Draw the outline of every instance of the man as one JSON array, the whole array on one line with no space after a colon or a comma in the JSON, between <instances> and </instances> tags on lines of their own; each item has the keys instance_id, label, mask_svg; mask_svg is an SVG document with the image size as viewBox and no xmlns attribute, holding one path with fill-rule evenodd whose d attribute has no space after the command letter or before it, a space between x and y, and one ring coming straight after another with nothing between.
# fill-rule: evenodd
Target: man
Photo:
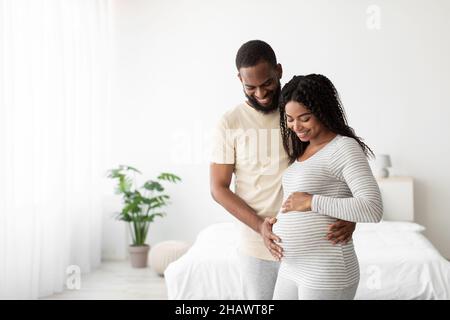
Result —
<instances>
[{"instance_id":1,"label":"man","mask_svg":"<svg viewBox=\"0 0 450 320\"><path fill-rule=\"evenodd\" d=\"M210 188L213 199L240 221L239 255L244 297L257 300L261 299L268 300L272 298L283 248L277 244L280 240L272 231L272 226L276 221L275 217L281 208L283 195L281 182L282 174L289 164L287 155L282 145L280 131L280 116L278 110L278 101L281 89L282 67L277 61L274 51L267 43L259 40L253 40L241 45L236 57L236 65L247 101L224 114L218 123L210 168ZM355 223L338 220L335 224L331 225L328 239L335 243L346 242L350 239L355 228ZM234 192L230 189L233 172L235 177Z\"/></svg>"}]
</instances>

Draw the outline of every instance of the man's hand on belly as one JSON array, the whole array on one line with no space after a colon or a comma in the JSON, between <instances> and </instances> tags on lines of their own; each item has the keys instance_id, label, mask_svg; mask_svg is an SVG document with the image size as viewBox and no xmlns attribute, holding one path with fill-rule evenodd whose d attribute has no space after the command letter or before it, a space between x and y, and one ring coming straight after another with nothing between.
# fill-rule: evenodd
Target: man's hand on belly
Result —
<instances>
[{"instance_id":1,"label":"man's hand on belly","mask_svg":"<svg viewBox=\"0 0 450 320\"><path fill-rule=\"evenodd\" d=\"M344 244L348 243L351 239L356 226L355 222L346 221L342 220L337 220L337 221L329 226L327 235L327 239L333 242L333 244L343 243Z\"/></svg>"},{"instance_id":2,"label":"man's hand on belly","mask_svg":"<svg viewBox=\"0 0 450 320\"><path fill-rule=\"evenodd\" d=\"M280 260L282 257L282 248L274 242L276 241L281 243L281 239L272 232L272 228L273 224L277 221L275 217L269 218L267 216L261 224L259 228L259 232L262 237L264 241L265 246L269 249L270 252L275 259Z\"/></svg>"}]
</instances>

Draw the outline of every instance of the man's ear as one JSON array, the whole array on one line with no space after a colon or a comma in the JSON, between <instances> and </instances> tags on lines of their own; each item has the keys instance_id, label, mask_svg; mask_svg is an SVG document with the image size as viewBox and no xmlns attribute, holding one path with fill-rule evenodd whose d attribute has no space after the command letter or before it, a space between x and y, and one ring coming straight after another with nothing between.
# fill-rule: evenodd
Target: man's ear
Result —
<instances>
[{"instance_id":1,"label":"man's ear","mask_svg":"<svg viewBox=\"0 0 450 320\"><path fill-rule=\"evenodd\" d=\"M238 73L237 75L238 77L242 84L242 78L239 72Z\"/></svg>"},{"instance_id":2,"label":"man's ear","mask_svg":"<svg viewBox=\"0 0 450 320\"><path fill-rule=\"evenodd\" d=\"M276 67L277 73L280 80L282 77L283 71L282 66L279 62Z\"/></svg>"}]
</instances>

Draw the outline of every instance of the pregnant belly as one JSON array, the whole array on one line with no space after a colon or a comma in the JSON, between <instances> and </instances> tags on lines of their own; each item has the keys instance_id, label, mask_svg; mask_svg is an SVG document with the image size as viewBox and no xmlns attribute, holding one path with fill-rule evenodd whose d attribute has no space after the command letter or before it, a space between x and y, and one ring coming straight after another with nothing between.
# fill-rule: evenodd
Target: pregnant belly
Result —
<instances>
[{"instance_id":1,"label":"pregnant belly","mask_svg":"<svg viewBox=\"0 0 450 320\"><path fill-rule=\"evenodd\" d=\"M290 212L286 213L278 213L277 220L273 227L273 232L282 239L280 245L283 249L283 260L294 259L305 257L312 258L320 256L336 250L339 246L334 246L326 237L329 225L335 222L337 219L327 216L312 212Z\"/></svg>"}]
</instances>

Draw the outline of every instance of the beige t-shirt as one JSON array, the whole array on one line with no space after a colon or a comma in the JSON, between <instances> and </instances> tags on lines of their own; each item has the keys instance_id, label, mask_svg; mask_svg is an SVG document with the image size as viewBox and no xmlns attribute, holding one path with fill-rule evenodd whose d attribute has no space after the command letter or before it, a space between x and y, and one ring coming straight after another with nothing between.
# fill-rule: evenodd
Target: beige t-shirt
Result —
<instances>
[{"instance_id":1,"label":"beige t-shirt","mask_svg":"<svg viewBox=\"0 0 450 320\"><path fill-rule=\"evenodd\" d=\"M283 195L281 182L282 174L288 166L288 157L283 147L280 132L279 111L268 114L261 113L245 103L237 106L223 115L218 124L213 142L212 162L220 164L234 164L234 191L241 198L262 217L271 217L276 216L280 209ZM240 231L239 250L243 253L258 258L268 260L275 260L265 246L262 237L242 222L238 221Z\"/></svg>"}]
</instances>

